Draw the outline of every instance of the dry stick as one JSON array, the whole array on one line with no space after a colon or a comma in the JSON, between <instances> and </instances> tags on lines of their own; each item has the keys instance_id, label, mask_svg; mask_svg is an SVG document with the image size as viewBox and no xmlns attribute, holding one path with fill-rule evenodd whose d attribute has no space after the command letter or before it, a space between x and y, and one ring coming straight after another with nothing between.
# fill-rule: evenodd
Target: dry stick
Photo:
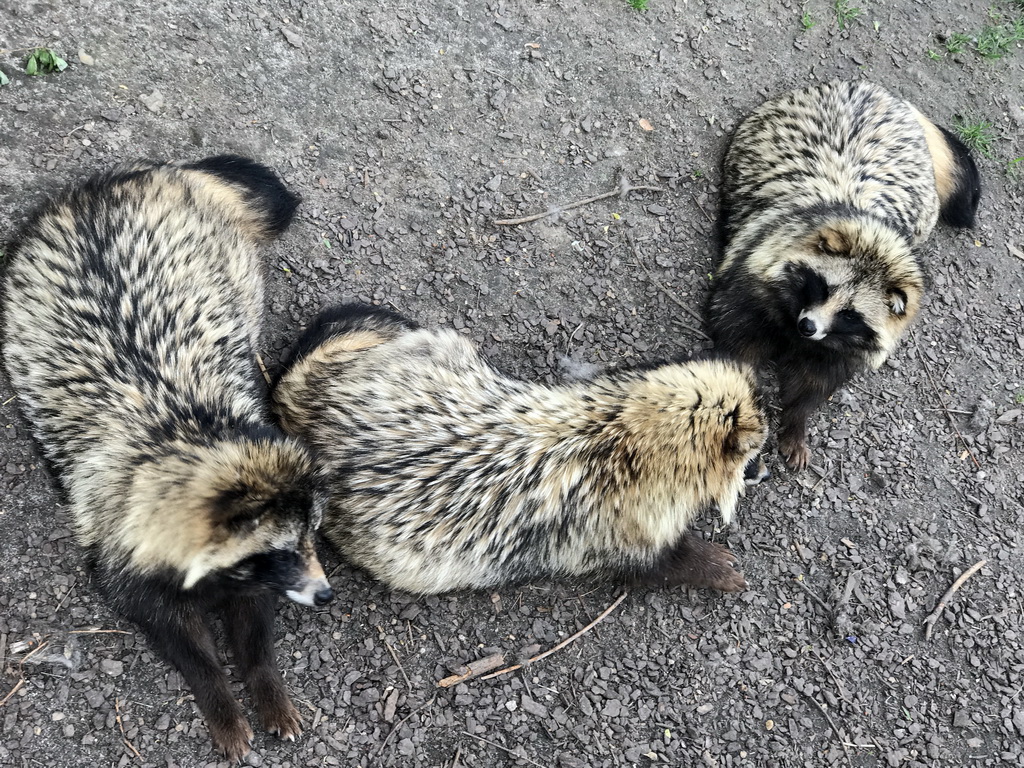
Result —
<instances>
[{"instance_id":1,"label":"dry stick","mask_svg":"<svg viewBox=\"0 0 1024 768\"><path fill-rule=\"evenodd\" d=\"M23 677L17 681L17 682L14 686L2 700L0 700L0 707L5 706L8 700L11 699L24 684L25 681Z\"/></svg>"},{"instance_id":2,"label":"dry stick","mask_svg":"<svg viewBox=\"0 0 1024 768\"><path fill-rule=\"evenodd\" d=\"M925 641L930 640L934 626L947 603L966 581L988 562L986 559L982 559L969 568L958 578L941 598L933 611L924 621L925 630Z\"/></svg>"},{"instance_id":3,"label":"dry stick","mask_svg":"<svg viewBox=\"0 0 1024 768\"><path fill-rule=\"evenodd\" d=\"M110 629L108 630L96 628L98 629L72 630L68 632L69 635L82 634L122 634L129 635L134 633L130 631L118 630Z\"/></svg>"},{"instance_id":4,"label":"dry stick","mask_svg":"<svg viewBox=\"0 0 1024 768\"><path fill-rule=\"evenodd\" d=\"M503 653L497 653L467 663L464 668L467 671L446 677L437 683L437 687L447 688L477 677L485 673L498 668L505 663L505 658Z\"/></svg>"},{"instance_id":5,"label":"dry stick","mask_svg":"<svg viewBox=\"0 0 1024 768\"><path fill-rule=\"evenodd\" d=\"M665 191L660 187L645 185L631 186L626 178L622 177L617 189L551 209L541 213L514 219L502 219L493 221L495 225L510 226L528 223L580 207L595 202L617 196L621 197L633 191L645 190L659 192Z\"/></svg>"},{"instance_id":6,"label":"dry stick","mask_svg":"<svg viewBox=\"0 0 1024 768\"><path fill-rule=\"evenodd\" d=\"M127 737L123 724L120 712L118 697L115 697L115 707L116 721L119 727L122 736L123 742L134 754L138 758L140 762L143 761L143 757L138 750Z\"/></svg>"},{"instance_id":7,"label":"dry stick","mask_svg":"<svg viewBox=\"0 0 1024 768\"><path fill-rule=\"evenodd\" d=\"M664 294L668 298L692 317L694 317L698 322L702 322L701 316L668 291L657 279L648 267L644 264L643 259L631 235L627 232L626 236L636 259L638 265L644 270L652 284ZM707 341L711 338L699 328L692 326L677 319L673 319L676 324L696 334Z\"/></svg>"},{"instance_id":8,"label":"dry stick","mask_svg":"<svg viewBox=\"0 0 1024 768\"><path fill-rule=\"evenodd\" d=\"M407 685L408 690L412 692L413 688L401 662L398 657L395 651L384 636L384 631L380 625L376 626L380 632L386 647L392 657L395 661Z\"/></svg>"},{"instance_id":9,"label":"dry stick","mask_svg":"<svg viewBox=\"0 0 1024 768\"><path fill-rule=\"evenodd\" d=\"M930 368L922 352L919 344L916 335L912 335L917 349L918 356L922 363L926 375L951 426L975 465L980 470L981 466L969 447L957 426L942 397L939 389L931 374Z\"/></svg>"},{"instance_id":10,"label":"dry stick","mask_svg":"<svg viewBox=\"0 0 1024 768\"><path fill-rule=\"evenodd\" d=\"M373 756L375 758L380 755L393 735L398 731L400 727L412 717L429 706L433 704L436 698L436 694L419 707L413 710L398 722L385 738Z\"/></svg>"},{"instance_id":11,"label":"dry stick","mask_svg":"<svg viewBox=\"0 0 1024 768\"><path fill-rule=\"evenodd\" d=\"M462 733L481 742L497 748L518 759L524 760L529 763L540 768L546 768L543 765L510 749L490 740L477 736L468 732L463 731Z\"/></svg>"},{"instance_id":12,"label":"dry stick","mask_svg":"<svg viewBox=\"0 0 1024 768\"><path fill-rule=\"evenodd\" d=\"M64 596L63 596L54 610L54 612L58 612L74 590L77 584L77 577L68 589Z\"/></svg>"},{"instance_id":13,"label":"dry stick","mask_svg":"<svg viewBox=\"0 0 1024 768\"><path fill-rule=\"evenodd\" d=\"M714 223L714 219L710 216L693 193L690 193L691 198L692 198L698 207L708 220L710 222Z\"/></svg>"},{"instance_id":14,"label":"dry stick","mask_svg":"<svg viewBox=\"0 0 1024 768\"><path fill-rule=\"evenodd\" d=\"M792 581L798 585L804 592L828 614L832 614L833 612L831 608L815 593L800 580L793 577Z\"/></svg>"},{"instance_id":15,"label":"dry stick","mask_svg":"<svg viewBox=\"0 0 1024 768\"><path fill-rule=\"evenodd\" d=\"M264 377L267 384L270 385L272 384L272 380L269 374L262 358L258 352L255 355L256 360L261 371Z\"/></svg>"},{"instance_id":16,"label":"dry stick","mask_svg":"<svg viewBox=\"0 0 1024 768\"><path fill-rule=\"evenodd\" d=\"M0 55L6 55L14 53L33 51L42 48L48 48L49 44L41 43L40 44L28 47L11 49L0 49Z\"/></svg>"},{"instance_id":17,"label":"dry stick","mask_svg":"<svg viewBox=\"0 0 1024 768\"><path fill-rule=\"evenodd\" d=\"M842 683L833 671L824 658L817 650L812 648L812 652L835 683L841 698L846 701L850 701L849 700L845 693Z\"/></svg>"},{"instance_id":18,"label":"dry stick","mask_svg":"<svg viewBox=\"0 0 1024 768\"><path fill-rule=\"evenodd\" d=\"M535 656L522 663L508 667L482 677L481 680L486 680L512 672L541 660L567 646L592 629L618 607L628 594L627 589L607 608L592 621L580 630L550 649Z\"/></svg>"},{"instance_id":19,"label":"dry stick","mask_svg":"<svg viewBox=\"0 0 1024 768\"><path fill-rule=\"evenodd\" d=\"M805 693L805 697L812 702L825 718L829 724L831 728L842 747L848 764L853 767L852 759L849 751L848 742L844 739L835 722L827 710L810 695Z\"/></svg>"}]
</instances>

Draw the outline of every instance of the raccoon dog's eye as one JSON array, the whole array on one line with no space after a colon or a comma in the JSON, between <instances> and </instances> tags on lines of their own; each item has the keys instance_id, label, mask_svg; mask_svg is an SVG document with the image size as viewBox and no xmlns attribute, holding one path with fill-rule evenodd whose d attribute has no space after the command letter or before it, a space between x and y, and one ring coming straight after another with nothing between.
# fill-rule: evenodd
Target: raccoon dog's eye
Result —
<instances>
[{"instance_id":1,"label":"raccoon dog's eye","mask_svg":"<svg viewBox=\"0 0 1024 768\"><path fill-rule=\"evenodd\" d=\"M906 293L900 289L892 289L889 293L888 297L892 313L898 316L905 316L906 310L908 299Z\"/></svg>"}]
</instances>

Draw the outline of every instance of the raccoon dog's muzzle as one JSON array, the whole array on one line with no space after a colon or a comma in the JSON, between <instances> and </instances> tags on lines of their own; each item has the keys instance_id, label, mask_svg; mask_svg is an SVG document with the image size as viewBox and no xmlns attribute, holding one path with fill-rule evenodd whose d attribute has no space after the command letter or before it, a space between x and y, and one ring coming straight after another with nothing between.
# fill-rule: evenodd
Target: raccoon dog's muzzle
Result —
<instances>
[{"instance_id":1,"label":"raccoon dog's muzzle","mask_svg":"<svg viewBox=\"0 0 1024 768\"><path fill-rule=\"evenodd\" d=\"M300 604L312 606L322 606L333 600L333 591L328 581L311 542L301 548L300 553L306 566L290 589L285 590L286 597Z\"/></svg>"},{"instance_id":2,"label":"raccoon dog's muzzle","mask_svg":"<svg viewBox=\"0 0 1024 768\"><path fill-rule=\"evenodd\" d=\"M770 473L765 464L760 454L750 460L746 465L744 471L744 479L745 485L750 486L756 485L770 477Z\"/></svg>"},{"instance_id":3,"label":"raccoon dog's muzzle","mask_svg":"<svg viewBox=\"0 0 1024 768\"><path fill-rule=\"evenodd\" d=\"M797 326L799 332L802 337L812 340L819 340L823 339L827 336L829 325L826 319L813 309L803 309L800 313Z\"/></svg>"}]
</instances>

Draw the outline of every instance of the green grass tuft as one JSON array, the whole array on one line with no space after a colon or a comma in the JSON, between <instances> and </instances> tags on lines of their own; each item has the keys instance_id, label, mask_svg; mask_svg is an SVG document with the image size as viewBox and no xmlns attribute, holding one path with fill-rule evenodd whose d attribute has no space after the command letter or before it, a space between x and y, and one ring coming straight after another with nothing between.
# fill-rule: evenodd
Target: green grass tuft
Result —
<instances>
[{"instance_id":1,"label":"green grass tuft","mask_svg":"<svg viewBox=\"0 0 1024 768\"><path fill-rule=\"evenodd\" d=\"M845 30L850 23L862 15L862 9L858 7L850 7L849 0L835 0L835 7L836 17L840 30Z\"/></svg>"},{"instance_id":2,"label":"green grass tuft","mask_svg":"<svg viewBox=\"0 0 1024 768\"><path fill-rule=\"evenodd\" d=\"M986 158L993 159L992 145L995 139L991 130L993 125L987 121L969 121L957 118L954 125L956 131L960 138L969 149L981 154Z\"/></svg>"},{"instance_id":3,"label":"green grass tuft","mask_svg":"<svg viewBox=\"0 0 1024 768\"><path fill-rule=\"evenodd\" d=\"M963 33L953 33L947 40L945 44L947 52L954 54L960 53L967 49L972 40L971 36Z\"/></svg>"},{"instance_id":4,"label":"green grass tuft","mask_svg":"<svg viewBox=\"0 0 1024 768\"><path fill-rule=\"evenodd\" d=\"M629 5L635 10L640 11L646 11L648 4L648 0L628 0Z\"/></svg>"}]
</instances>

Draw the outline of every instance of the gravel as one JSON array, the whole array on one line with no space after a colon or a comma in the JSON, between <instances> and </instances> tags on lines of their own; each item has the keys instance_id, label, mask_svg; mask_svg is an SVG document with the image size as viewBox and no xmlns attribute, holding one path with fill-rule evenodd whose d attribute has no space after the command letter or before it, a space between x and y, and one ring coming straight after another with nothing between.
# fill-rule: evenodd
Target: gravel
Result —
<instances>
[{"instance_id":1,"label":"gravel","mask_svg":"<svg viewBox=\"0 0 1024 768\"><path fill-rule=\"evenodd\" d=\"M720 157L738 120L766 97L818 79L868 77L904 95L945 126L960 116L992 122L994 159L978 158L986 185L978 227L968 234L939 227L925 248L932 286L920 322L882 371L855 379L812 419L812 468L795 476L773 455L771 480L750 492L729 530L703 529L735 550L751 589L734 597L689 590L633 590L611 615L571 645L514 673L437 688L437 682L475 660L500 652L511 665L546 650L586 625L617 598L618 586L578 580L424 598L390 592L324 551L339 598L324 610L280 606L278 656L307 730L295 744L258 732L247 766L998 766L1024 763L1024 614L1021 517L1024 500L1024 261L1024 193L1006 164L1021 155L1024 52L989 62L970 51L931 60L940 33L977 31L989 22L985 2L862 4L864 15L840 32L831 5L776 0L762 4L651 1L643 14L619 0L580 4L492 2L457 7L434 0L376 6L304 0L259 7L227 0L144 7L100 1L19 5L5 14L6 49L47 41L71 63L61 75L26 77L20 53L0 52L0 67L12 80L0 90L0 239L8 242L33 205L75 179L130 157L193 158L229 150L273 165L304 200L295 226L266 254L268 294L262 357L273 369L307 319L328 303L357 299L392 306L426 324L455 326L509 373L556 382L568 367L639 362L702 348L699 315L713 268ZM0 765L206 766L219 764L186 685L92 590L69 523L5 381L0 383L0 696ZM982 558L988 561L944 606L926 643L923 622L959 574ZM567 209L572 202L617 189L621 179L656 188ZM492 222L554 210L554 215L517 227ZM817 24L804 32L799 19L805 7Z\"/></svg>"}]
</instances>

